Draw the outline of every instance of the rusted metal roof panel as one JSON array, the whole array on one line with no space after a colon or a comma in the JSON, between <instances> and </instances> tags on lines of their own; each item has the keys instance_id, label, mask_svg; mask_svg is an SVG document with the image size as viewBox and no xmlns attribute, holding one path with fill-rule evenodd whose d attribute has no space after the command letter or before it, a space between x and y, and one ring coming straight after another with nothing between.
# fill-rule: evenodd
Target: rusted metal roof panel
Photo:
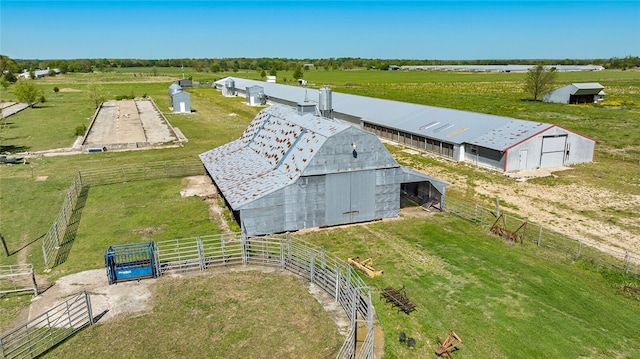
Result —
<instances>
[{"instance_id":1,"label":"rusted metal roof panel","mask_svg":"<svg viewBox=\"0 0 640 359\"><path fill-rule=\"evenodd\" d=\"M261 111L248 126L239 139L204 153L200 157L212 178L229 203L235 210L252 201L294 182L329 137L350 128L349 126L333 121L309 115L300 116L296 114L295 110L283 105L275 105Z\"/></svg>"}]
</instances>

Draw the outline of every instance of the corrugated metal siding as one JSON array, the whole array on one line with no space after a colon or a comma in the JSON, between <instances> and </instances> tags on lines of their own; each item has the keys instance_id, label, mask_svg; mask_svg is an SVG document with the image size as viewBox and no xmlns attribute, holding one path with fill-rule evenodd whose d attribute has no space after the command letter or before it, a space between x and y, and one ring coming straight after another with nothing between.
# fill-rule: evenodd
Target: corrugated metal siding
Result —
<instances>
[{"instance_id":1,"label":"corrugated metal siding","mask_svg":"<svg viewBox=\"0 0 640 359\"><path fill-rule=\"evenodd\" d=\"M350 172L351 178L351 188L350 201L351 205L350 209L351 215L350 223L369 221L375 219L375 194L376 196L375 185L376 181L375 170L367 170L363 171Z\"/></svg>"},{"instance_id":2,"label":"corrugated metal siding","mask_svg":"<svg viewBox=\"0 0 640 359\"><path fill-rule=\"evenodd\" d=\"M508 150L508 162L506 168L507 172L532 169L554 167L579 163L583 163L592 161L596 143L595 140L590 139L558 126L554 126L547 130ZM526 160L520 157L526 153ZM526 168L521 168L524 164Z\"/></svg>"},{"instance_id":3,"label":"corrugated metal siding","mask_svg":"<svg viewBox=\"0 0 640 359\"><path fill-rule=\"evenodd\" d=\"M375 208L374 219L393 218L399 216L400 202L400 187L397 183L401 183L402 177L400 169L396 168L390 169L381 169L375 171L376 182L375 191Z\"/></svg>"},{"instance_id":4,"label":"corrugated metal siding","mask_svg":"<svg viewBox=\"0 0 640 359\"><path fill-rule=\"evenodd\" d=\"M327 173L340 172L359 170L383 168L400 167L395 160L380 141L375 135L355 128L350 127L342 132L337 136L333 136L327 139L304 170L302 175L315 175ZM356 158L353 154L354 149L352 144L356 145Z\"/></svg>"},{"instance_id":5,"label":"corrugated metal siding","mask_svg":"<svg viewBox=\"0 0 640 359\"><path fill-rule=\"evenodd\" d=\"M326 175L326 184L325 193L327 200L326 225L334 225L367 221L375 219L375 197L376 193L375 188L375 170L369 170L330 174Z\"/></svg>"}]
</instances>

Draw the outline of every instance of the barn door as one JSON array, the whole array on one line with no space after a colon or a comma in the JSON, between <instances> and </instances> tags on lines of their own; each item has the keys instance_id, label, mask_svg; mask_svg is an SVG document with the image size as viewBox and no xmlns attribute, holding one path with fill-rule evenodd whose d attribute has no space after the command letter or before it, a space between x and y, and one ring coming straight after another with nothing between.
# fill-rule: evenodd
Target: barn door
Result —
<instances>
[{"instance_id":1,"label":"barn door","mask_svg":"<svg viewBox=\"0 0 640 359\"><path fill-rule=\"evenodd\" d=\"M547 136L543 137L541 158L540 165L541 168L555 167L564 166L565 150L565 146L567 138L567 135L561 135L559 136Z\"/></svg>"},{"instance_id":2,"label":"barn door","mask_svg":"<svg viewBox=\"0 0 640 359\"><path fill-rule=\"evenodd\" d=\"M326 217L326 222L328 226L366 221L374 219L375 209L375 173L372 171L358 171L333 174L326 175L326 184L325 193L327 198Z\"/></svg>"}]
</instances>

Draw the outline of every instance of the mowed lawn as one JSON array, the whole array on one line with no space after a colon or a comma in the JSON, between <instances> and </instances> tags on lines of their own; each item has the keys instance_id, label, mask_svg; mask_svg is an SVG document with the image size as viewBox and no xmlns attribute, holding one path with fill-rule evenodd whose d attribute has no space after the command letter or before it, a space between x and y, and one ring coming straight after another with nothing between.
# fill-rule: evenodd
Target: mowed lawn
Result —
<instances>
[{"instance_id":1,"label":"mowed lawn","mask_svg":"<svg viewBox=\"0 0 640 359\"><path fill-rule=\"evenodd\" d=\"M509 246L473 225L444 213L431 216L401 219L295 235L299 239L318 244L345 259L351 256L373 257L375 265L386 272L383 276L370 281L379 323L385 331L385 358L435 357L436 337L442 338L453 328L465 342L455 358L543 358L547 357L640 358L640 299L621 292L623 284L639 286L638 279L601 270L584 261L558 257L530 247ZM198 154L237 138L259 109L245 106L243 98L224 98L212 88L189 89L194 113L187 115L167 114L168 120L190 139L182 148L99 154L33 158L27 166L0 166L0 194L2 233L13 255L0 258L0 264L33 263L40 279L50 282L63 275L86 269L100 268L105 247L112 243L216 234L220 224L209 218L207 206L198 198L180 198L181 179L163 180L95 187L89 190L78 232L66 262L45 275L39 239L58 213L67 189L77 172L122 164L193 159ZM640 134L627 130L638 123L638 104L633 101L640 85L640 74L619 71L590 74L560 74L565 81L601 81L616 106L548 106L524 100L527 95L516 91L520 80L515 74L469 74L399 73L363 71L309 71L304 76L315 85L329 84L337 91L405 100L418 93L422 103L473 110L561 124L598 139L604 156L615 149L636 147ZM87 341L100 345L123 346L137 357L275 357L331 357L336 344L329 340L318 346L292 345L301 350L290 356L265 344L261 335L250 331L250 323L266 316L288 322L295 311L280 313L271 302L286 303L291 291L263 289L255 295L265 297L254 317L224 317L244 306L229 307L214 301L217 281L198 280L158 281L154 312L133 319L101 324L84 331L47 356L108 357L107 351L87 351ZM159 76L133 77L134 73L67 75L38 81L49 101L7 119L10 124L3 135L1 146L33 151L72 146L75 126L89 122L94 110L83 92L53 93L53 87L85 89L88 82L99 80L109 96L148 94L166 112L171 75ZM406 286L408 295L419 309L408 316L379 301L378 291L385 286ZM0 327L7 330L19 309L28 305L29 296L0 296ZM615 159L596 165L622 173L613 185L635 194L633 164ZM285 288L289 285L265 277L246 279L250 287ZM396 341L400 330L417 339L416 349L410 350ZM290 324L284 324L269 337L283 343L283 333L296 330ZM217 322L229 321L229 328L193 320L208 316ZM178 328L191 340L170 342ZM318 315L311 304L305 306L312 317ZM12 93L2 92L2 101L11 100ZM301 297L312 299L300 283ZM222 75L208 73L201 76L210 80ZM180 289L170 293L161 288L166 285ZM144 353L149 346L158 347L158 351ZM177 299L170 305L164 303L169 297ZM234 75L258 76L248 72Z\"/></svg>"}]
</instances>

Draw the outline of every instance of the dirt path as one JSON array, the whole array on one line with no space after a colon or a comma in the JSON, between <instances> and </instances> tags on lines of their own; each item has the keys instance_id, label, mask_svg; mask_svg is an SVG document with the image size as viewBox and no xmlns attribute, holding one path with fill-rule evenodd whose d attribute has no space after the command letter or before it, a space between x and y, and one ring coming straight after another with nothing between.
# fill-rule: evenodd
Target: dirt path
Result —
<instances>
[{"instance_id":1,"label":"dirt path","mask_svg":"<svg viewBox=\"0 0 640 359\"><path fill-rule=\"evenodd\" d=\"M188 182L186 186L181 191L181 197L196 196L201 197L209 206L209 210L210 218L220 225L221 233L225 233L230 232L230 228L223 214L223 208L221 208L218 202L218 195L216 187L208 176L203 175L199 176L193 176L185 178Z\"/></svg>"}]
</instances>

